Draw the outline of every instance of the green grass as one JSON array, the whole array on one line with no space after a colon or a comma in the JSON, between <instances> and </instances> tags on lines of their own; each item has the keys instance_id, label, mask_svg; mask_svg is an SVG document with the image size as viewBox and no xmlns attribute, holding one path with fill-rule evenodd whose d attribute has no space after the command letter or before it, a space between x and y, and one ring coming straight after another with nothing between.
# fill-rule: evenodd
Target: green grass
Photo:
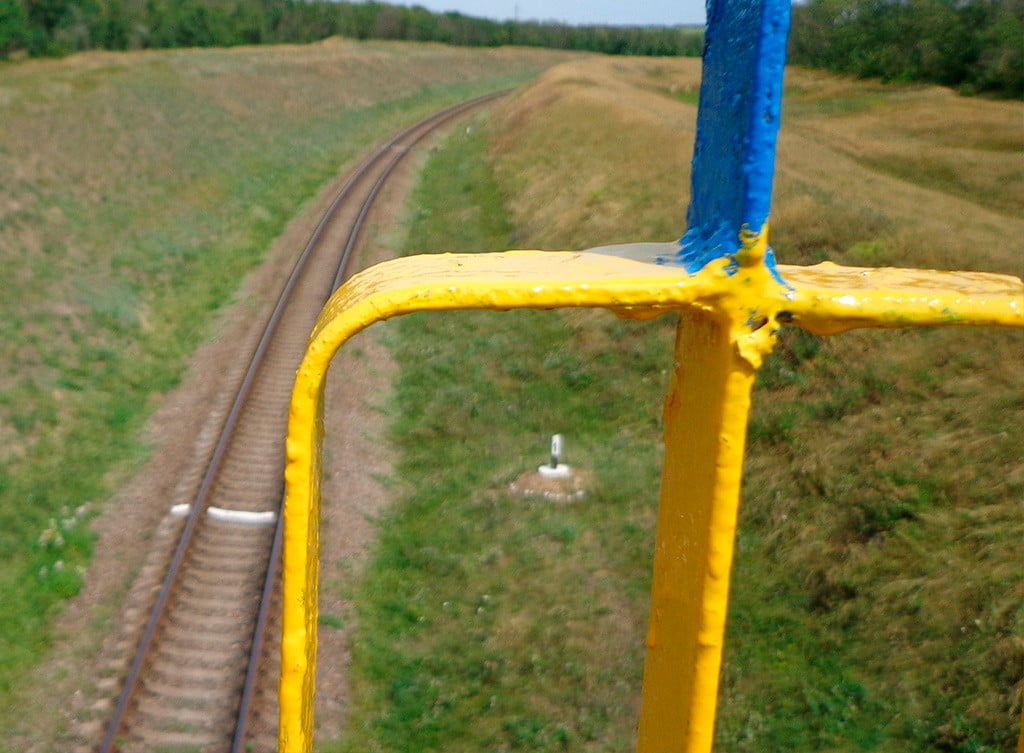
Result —
<instances>
[{"instance_id":1,"label":"green grass","mask_svg":"<svg viewBox=\"0 0 1024 753\"><path fill-rule=\"evenodd\" d=\"M874 108L893 105L892 98L886 96L887 90L881 86L863 87L861 91L851 92L847 91L834 95L822 95L817 88L797 85L787 85L784 92L787 114L804 117L811 116L831 117L856 114Z\"/></svg>"},{"instance_id":2,"label":"green grass","mask_svg":"<svg viewBox=\"0 0 1024 753\"><path fill-rule=\"evenodd\" d=\"M923 160L918 157L909 157L897 154L888 154L883 156L857 157L858 161L872 169L921 186L968 199L978 204L1013 217L1020 217L1024 209L1024 198L1018 192L993 190L991 186L978 184L971 181L971 176L960 169L956 163ZM1007 164L1007 179L1020 183L1024 178L1024 169L1013 153L1006 154Z\"/></svg>"},{"instance_id":3,"label":"green grass","mask_svg":"<svg viewBox=\"0 0 1024 753\"><path fill-rule=\"evenodd\" d=\"M1002 469L1015 462L1006 440L1020 414L979 408L979 398L945 396L926 355L899 364L887 359L858 365L829 339L811 359L795 365L784 353L773 356L752 415L742 530L735 571L718 741L727 749L741 751L772 749L788 738L792 750L901 750L1010 751L1015 739L1012 687L1020 680L1015 639L1022 627L1020 568L1016 561L1024 524L1008 502L1020 498L1020 482L1002 478ZM919 352L918 336L940 352L937 358L986 345L965 334L947 345L937 333L903 334L903 348ZM878 352L889 335L871 333L851 337L865 352ZM942 447L955 437L963 443L955 467ZM988 346L1006 347L1004 333L990 333ZM951 369L965 379L979 364Z\"/></svg>"},{"instance_id":4,"label":"green grass","mask_svg":"<svg viewBox=\"0 0 1024 753\"><path fill-rule=\"evenodd\" d=\"M667 94L679 101L696 107L699 105L700 95L699 87L694 89L674 90L666 90Z\"/></svg>"},{"instance_id":5,"label":"green grass","mask_svg":"<svg viewBox=\"0 0 1024 753\"><path fill-rule=\"evenodd\" d=\"M4 65L4 105L0 113L0 259L4 268L0 348L0 558L0 708L13 709L21 680L52 644L52 619L78 590L94 544L88 523L107 497L148 454L138 436L158 397L178 383L194 348L210 335L216 311L232 300L244 275L260 262L285 223L344 166L385 135L450 103L523 80L546 63L445 51L439 47L370 44L364 46L155 53L111 57L112 65L48 64Z\"/></svg>"},{"instance_id":6,"label":"green grass","mask_svg":"<svg viewBox=\"0 0 1024 753\"><path fill-rule=\"evenodd\" d=\"M396 475L413 490L381 524L381 541L366 581L357 595L359 626L354 644L357 705L343 750L628 750L634 743L656 494L659 430L656 412L671 354L671 317L649 325L628 324L598 315L521 312L409 317L397 324L390 340L403 369L397 389L395 438L402 454ZM740 540L737 582L759 586L739 589L731 632L756 637L742 673L771 679L760 696L723 699L742 715L726 714L724 750L833 749L850 738L860 742L849 750L872 749L883 737L876 724L884 705L867 694L841 636L820 633L800 591L782 575L758 573L761 541L749 531ZM410 251L503 248L511 231L498 189L487 171L482 139L458 136L428 165L415 200ZM594 495L582 505L566 507L523 503L504 491L515 472L543 459L545 429L564 431L599 477ZM820 355L822 340L793 329L760 376L766 388L805 383L802 368ZM865 397L832 395L802 417L821 413L833 420ZM732 747L746 735L754 742L748 747ZM771 443L780 441L773 430L763 430Z\"/></svg>"},{"instance_id":7,"label":"green grass","mask_svg":"<svg viewBox=\"0 0 1024 753\"><path fill-rule=\"evenodd\" d=\"M358 631L353 643L356 702L342 751L621 750L631 747L641 669L657 468L658 417L654 397L665 388L672 320L644 326L595 313L509 312L404 317L386 335L402 369L396 389L394 439L402 454L394 473L408 493L381 522L379 544L358 595ZM407 251L484 250L508 247L512 230L500 191L483 159L484 138L476 128L473 136L457 133L429 163L414 201ZM558 430L566 433L571 462L595 472L594 488L586 502L570 505L524 502L506 491L517 474L544 461L549 435ZM636 412L634 380L651 392L650 410ZM580 346L585 332L593 345Z\"/></svg>"}]
</instances>

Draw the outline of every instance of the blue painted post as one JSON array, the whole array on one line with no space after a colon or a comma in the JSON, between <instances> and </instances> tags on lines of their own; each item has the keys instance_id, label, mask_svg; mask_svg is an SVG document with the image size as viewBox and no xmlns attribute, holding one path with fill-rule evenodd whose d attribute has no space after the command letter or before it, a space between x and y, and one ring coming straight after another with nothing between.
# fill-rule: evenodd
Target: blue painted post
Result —
<instances>
[{"instance_id":1,"label":"blue painted post","mask_svg":"<svg viewBox=\"0 0 1024 753\"><path fill-rule=\"evenodd\" d=\"M691 201L687 216L687 227L677 258L663 258L664 262L682 264L693 274L715 258L727 257L743 265L743 253L766 238L774 171L775 150L780 120L786 45L791 5L788 0L709 0L707 27L692 176ZM774 256L766 246L766 260L774 270Z\"/></svg>"}]
</instances>

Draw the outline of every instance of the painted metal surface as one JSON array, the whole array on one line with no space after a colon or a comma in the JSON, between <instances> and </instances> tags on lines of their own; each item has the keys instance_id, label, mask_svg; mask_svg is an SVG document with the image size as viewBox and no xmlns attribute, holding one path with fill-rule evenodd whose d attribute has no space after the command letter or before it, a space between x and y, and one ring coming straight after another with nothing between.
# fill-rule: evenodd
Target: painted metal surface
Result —
<instances>
[{"instance_id":1,"label":"painted metal surface","mask_svg":"<svg viewBox=\"0 0 1024 753\"><path fill-rule=\"evenodd\" d=\"M956 325L1024 326L1024 283L1015 277L978 273L841 267L828 263L802 268L776 264L768 244L768 221L789 9L789 0L711 0L688 229L679 243L612 246L581 252L518 251L487 254L444 254L387 261L352 278L328 302L315 328L295 384L287 440L280 750L289 753L312 751L318 584L321 438L323 430L323 390L330 361L342 343L372 323L415 311L579 307L602 307L627 317L651 318L672 310L681 312L672 385L665 407L666 458L663 472L639 742L639 753L708 753L712 743L750 394L755 374L784 322L824 335L857 328Z\"/></svg>"},{"instance_id":2,"label":"painted metal surface","mask_svg":"<svg viewBox=\"0 0 1024 753\"><path fill-rule=\"evenodd\" d=\"M280 750L292 753L312 751L318 589L320 474L324 382L335 351L347 340L370 324L415 311L576 307L602 307L627 317L648 318L673 310L688 312L684 322L697 322L711 343L696 350L705 358L728 362L713 373L728 375L729 385L722 390L717 377L701 378L701 368L678 372L666 412L666 437L672 459L684 431L691 441L699 439L674 418L685 406L684 396L720 415L703 417L708 444L731 446L713 465L720 470L711 481L713 503L702 514L686 518L688 537L706 542L694 544L668 531L673 542L659 548L659 556L677 565L682 561L673 549L692 547L708 561L701 569L701 623L666 606L654 622L653 647L689 644L704 670L690 684L693 706L689 717L699 729L713 729L714 695L727 600L733 534L750 378L772 346L780 320L791 321L823 334L861 327L956 324L1024 327L1024 282L1007 275L848 268L827 264L806 268L780 266L791 287L778 283L762 258L731 274L726 258L711 262L696 274L657 262L672 244L637 244L574 252L517 251L487 254L446 254L411 257L382 263L353 277L329 300L315 328L297 378L291 406L287 444ZM696 503L680 491L691 483L684 476L666 475L662 501L687 510ZM644 726L666 743L660 747L648 741L641 750L683 750L678 714L672 727ZM678 709L681 702L674 680L661 687L653 680L652 692ZM674 574L655 579L672 604L682 601ZM664 664L674 666L689 655L672 654ZM718 388L721 398L709 400L704 390Z\"/></svg>"},{"instance_id":3,"label":"painted metal surface","mask_svg":"<svg viewBox=\"0 0 1024 753\"><path fill-rule=\"evenodd\" d=\"M684 310L677 333L676 356L669 396L665 406L665 455L659 511L638 747L640 751L707 751L711 749L725 628L747 422L755 368L736 346L736 335L743 331L711 312Z\"/></svg>"},{"instance_id":4,"label":"painted metal surface","mask_svg":"<svg viewBox=\"0 0 1024 753\"><path fill-rule=\"evenodd\" d=\"M664 257L665 263L679 263L692 273L716 258L733 258L766 236L774 169L775 147L780 124L785 48L791 9L790 0L762 0L758 2L738 2L734 0L710 0L691 183L691 200L687 216L687 228L676 255ZM769 267L775 263L769 247L765 252Z\"/></svg>"}]
</instances>

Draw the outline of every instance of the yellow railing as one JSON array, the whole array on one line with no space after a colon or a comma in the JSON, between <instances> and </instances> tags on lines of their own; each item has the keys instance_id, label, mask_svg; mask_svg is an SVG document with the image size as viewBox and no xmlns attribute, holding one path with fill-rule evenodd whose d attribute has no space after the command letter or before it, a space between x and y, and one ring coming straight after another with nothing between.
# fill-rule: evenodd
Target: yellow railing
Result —
<instances>
[{"instance_id":1,"label":"yellow railing","mask_svg":"<svg viewBox=\"0 0 1024 753\"><path fill-rule=\"evenodd\" d=\"M639 737L640 753L704 753L711 751L750 397L756 371L772 348L780 325L792 324L824 336L852 329L948 325L1024 326L1024 283L1015 277L982 273L841 267L827 262L810 267L775 265L767 240L767 225L789 0L719 0L710 7L689 228L681 243L628 245L577 252L517 251L487 254L418 256L382 263L355 276L329 300L314 330L294 388L287 441L280 750L287 753L312 751L314 681L316 664L321 458L325 377L334 354L345 341L370 324L410 312L479 309L601 307L629 317L648 318L670 311L680 311L674 371L665 410L665 456L662 481Z\"/></svg>"}]
</instances>

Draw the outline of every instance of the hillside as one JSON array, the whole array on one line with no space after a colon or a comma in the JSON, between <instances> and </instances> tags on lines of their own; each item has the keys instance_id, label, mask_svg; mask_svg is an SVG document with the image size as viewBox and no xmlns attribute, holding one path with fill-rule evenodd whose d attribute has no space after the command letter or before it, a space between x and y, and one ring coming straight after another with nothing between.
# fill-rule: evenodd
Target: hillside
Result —
<instances>
[{"instance_id":1,"label":"hillside","mask_svg":"<svg viewBox=\"0 0 1024 753\"><path fill-rule=\"evenodd\" d=\"M519 313L409 317L386 336L403 367L395 399L395 438L401 453L395 484L405 497L380 527L382 539L365 582L355 593L360 623L355 655L357 704L343 750L627 750L634 745L660 453L660 409L671 352L672 319L639 326L602 313ZM720 751L1012 751L1017 740L1024 672L1024 577L1019 560L1024 528L1024 459L1019 451L1024 414L1024 332L987 330L862 332L823 339L790 328L759 377L751 426L717 742ZM889 87L791 68L788 74L771 237L781 262L914 266L1024 273L1016 239L1024 229L1021 104L964 100L940 87ZM699 62L603 59L560 65L498 110L482 136L458 134L432 163L411 216L407 251L455 251L505 247L571 249L624 241L667 241L680 235L687 198ZM524 504L506 491L518 472L543 460L547 433L566 434L574 463L596 475L590 498L577 505Z\"/></svg>"}]
</instances>

